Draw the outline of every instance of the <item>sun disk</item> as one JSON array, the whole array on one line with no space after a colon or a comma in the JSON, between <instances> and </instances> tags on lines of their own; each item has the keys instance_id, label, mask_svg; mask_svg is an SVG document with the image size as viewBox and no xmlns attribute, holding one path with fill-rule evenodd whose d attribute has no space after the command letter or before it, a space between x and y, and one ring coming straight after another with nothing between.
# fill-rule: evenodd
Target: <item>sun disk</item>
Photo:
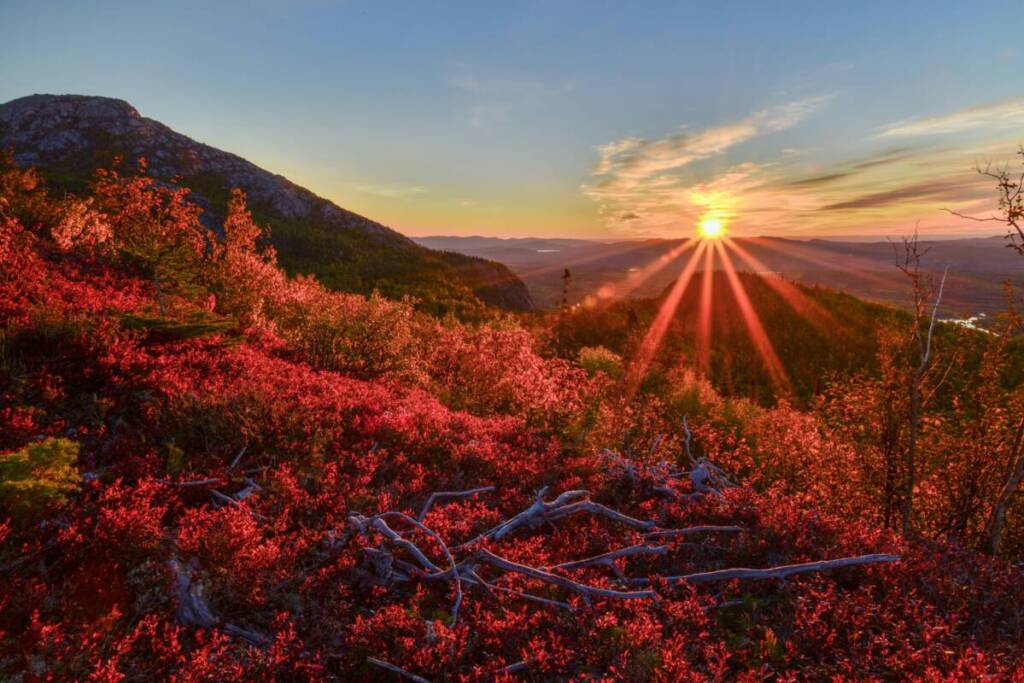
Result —
<instances>
[{"instance_id":1,"label":"sun disk","mask_svg":"<svg viewBox=\"0 0 1024 683\"><path fill-rule=\"evenodd\" d=\"M721 220L716 218L708 218L701 221L699 225L699 231L701 236L705 239L715 239L720 237L724 231L724 226Z\"/></svg>"}]
</instances>

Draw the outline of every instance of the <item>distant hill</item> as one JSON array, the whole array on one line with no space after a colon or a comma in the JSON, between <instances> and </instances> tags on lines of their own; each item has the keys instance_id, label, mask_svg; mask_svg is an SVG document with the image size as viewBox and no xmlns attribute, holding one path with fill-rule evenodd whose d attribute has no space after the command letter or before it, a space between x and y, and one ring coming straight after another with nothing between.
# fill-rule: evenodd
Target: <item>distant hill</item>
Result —
<instances>
[{"instance_id":1,"label":"distant hill","mask_svg":"<svg viewBox=\"0 0 1024 683\"><path fill-rule=\"evenodd\" d=\"M571 301L581 301L607 284L618 282L682 244L683 240L655 240L604 242L587 240L505 239L479 237L426 237L415 240L423 246L446 249L506 263L528 286L539 306L549 309L560 302L563 269L569 267L572 273ZM733 260L739 270L767 270L793 280L840 289L866 299L904 305L908 296L907 281L895 268L892 242L844 242L818 239L806 241L779 238L759 237L734 239L763 267L755 268L734 255ZM1001 284L1008 279L1019 283L1024 272L1024 259L1006 247L1001 237L948 240L921 240L926 251L925 266L937 270L949 265L950 277L946 290L944 315L991 313L1006 306ZM635 297L654 297L676 278L686 263L686 255L654 274L631 293Z\"/></svg>"},{"instance_id":2,"label":"distant hill","mask_svg":"<svg viewBox=\"0 0 1024 683\"><path fill-rule=\"evenodd\" d=\"M121 157L130 169L139 157L146 157L149 173L166 180L175 179L193 191L192 198L204 207L206 218L217 225L223 216L229 191L237 186L246 192L256 220L271 227L271 241L278 251L280 263L289 271L314 274L330 288L367 293L375 289L389 296L413 295L423 302L423 308L436 313L463 312L479 306L479 301L507 309L529 310L534 307L527 288L504 265L469 255L431 250L378 223L344 209L278 175L266 171L240 157L193 140L152 119L145 118L127 102L111 98L73 95L32 95L0 105L0 148L10 148L19 164L39 167L55 185L73 191L82 189L96 168L110 166L114 157Z\"/></svg>"}]
</instances>

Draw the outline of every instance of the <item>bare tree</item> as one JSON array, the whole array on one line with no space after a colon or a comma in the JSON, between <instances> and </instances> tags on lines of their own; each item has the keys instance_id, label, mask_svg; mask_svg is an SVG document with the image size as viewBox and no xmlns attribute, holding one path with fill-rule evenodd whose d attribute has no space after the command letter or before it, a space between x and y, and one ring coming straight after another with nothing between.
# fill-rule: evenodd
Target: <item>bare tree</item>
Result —
<instances>
[{"instance_id":1,"label":"bare tree","mask_svg":"<svg viewBox=\"0 0 1024 683\"><path fill-rule=\"evenodd\" d=\"M1019 489L1024 476L1024 451L1022 447L1024 440L1024 416L1022 416L1015 433L1010 455L1010 470L1006 480L998 495L994 504L988 531L989 548L993 555L998 554L1000 546L1003 528L1005 524L1006 510L1011 498Z\"/></svg>"},{"instance_id":2,"label":"bare tree","mask_svg":"<svg viewBox=\"0 0 1024 683\"><path fill-rule=\"evenodd\" d=\"M928 310L933 288L931 273L922 269L921 261L927 250L921 247L916 229L912 237L904 237L902 253L897 252L897 266L911 281L914 300L913 338L917 348L918 364L911 374L909 384L910 401L909 414L909 433L905 464L905 475L902 517L902 530L904 535L909 535L912 523L914 488L916 484L916 469L918 457L918 439L923 403L923 389L933 358L933 338L948 269L944 271L929 315Z\"/></svg>"},{"instance_id":3,"label":"bare tree","mask_svg":"<svg viewBox=\"0 0 1024 683\"><path fill-rule=\"evenodd\" d=\"M977 222L993 222L1002 223L1007 226L1007 246L1024 256L1024 170L1019 174L1011 171L1009 165L998 167L988 162L985 166L976 166L977 172L996 181L999 198L998 209L999 215L984 217L972 216L950 211L953 215ZM1024 166L1024 145L1017 150Z\"/></svg>"},{"instance_id":4,"label":"bare tree","mask_svg":"<svg viewBox=\"0 0 1024 683\"><path fill-rule=\"evenodd\" d=\"M1006 224L1008 246L1024 256L1024 170L1019 174L1011 171L1009 165L995 167L989 162L983 167L979 165L976 169L979 174L995 180L998 194L998 215L983 217L972 216L950 211L954 215L977 222L994 222ZM988 525L988 540L990 552L998 554L1008 505L1012 497L1020 488L1024 474L1024 415L1022 415L1013 437L1008 466L1007 477L996 498ZM1007 329L1005 333L1006 338L1020 325L1013 308L1013 298L1010 294ZM1017 153L1024 166L1024 146L1020 146Z\"/></svg>"}]
</instances>

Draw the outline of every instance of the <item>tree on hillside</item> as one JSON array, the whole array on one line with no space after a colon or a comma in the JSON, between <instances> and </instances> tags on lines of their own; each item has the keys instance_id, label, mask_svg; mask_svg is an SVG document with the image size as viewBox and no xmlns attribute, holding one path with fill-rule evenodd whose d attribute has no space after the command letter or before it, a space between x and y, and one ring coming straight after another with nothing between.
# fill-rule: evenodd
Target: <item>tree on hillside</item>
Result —
<instances>
[{"instance_id":1,"label":"tree on hillside","mask_svg":"<svg viewBox=\"0 0 1024 683\"><path fill-rule=\"evenodd\" d=\"M933 359L933 340L938 310L942 297L948 269L943 274L929 315L928 309L934 290L931 274L921 269L921 260L927 251L920 246L916 230L912 237L904 237L902 253L898 254L897 267L910 279L913 295L913 318L912 337L916 348L917 364L909 376L909 431L905 462L905 475L902 516L902 530L905 536L910 533L912 524L914 490L917 476L918 442L923 406L934 393L934 387L926 393L925 388Z\"/></svg>"},{"instance_id":2,"label":"tree on hillside","mask_svg":"<svg viewBox=\"0 0 1024 683\"><path fill-rule=\"evenodd\" d=\"M209 253L216 238L200 222L201 208L187 200L189 189L164 186L145 174L145 160L139 159L139 174L133 177L123 177L114 170L99 170L93 185L95 206L104 216L111 229L111 245L120 258L149 277L155 290L160 316L167 315L170 296L192 298L202 291L199 280L203 260Z\"/></svg>"},{"instance_id":3,"label":"tree on hillside","mask_svg":"<svg viewBox=\"0 0 1024 683\"><path fill-rule=\"evenodd\" d=\"M955 216L978 222L991 222L1002 223L1007 226L1007 246L1024 256L1024 170L1018 174L1011 171L1009 165L995 167L990 163L983 167L979 165L976 169L978 173L996 181L998 196L998 215L983 217L973 216L951 211ZM1024 166L1024 144L1017 151Z\"/></svg>"},{"instance_id":4,"label":"tree on hillside","mask_svg":"<svg viewBox=\"0 0 1024 683\"><path fill-rule=\"evenodd\" d=\"M1006 238L1008 242L1007 246L1024 256L1024 172L1011 172L1010 166L995 167L990 163L983 167L979 165L976 170L979 174L995 180L998 198L997 215L985 217L973 216L951 211L954 215L977 222L994 222L1004 224L1007 229ZM1009 450L1009 459L1006 465L1006 478L994 500L986 531L988 548L994 555L999 552L1003 530L1006 522L1006 512L1012 498L1019 490L1024 477L1024 411L1020 415ZM1011 285L1007 283L1009 304L1005 315L1006 325L1002 333L1003 341L998 345L1000 355L1005 349L1007 339L1021 328L1021 319L1014 309ZM1019 146L1017 154L1024 166L1024 146Z\"/></svg>"}]
</instances>

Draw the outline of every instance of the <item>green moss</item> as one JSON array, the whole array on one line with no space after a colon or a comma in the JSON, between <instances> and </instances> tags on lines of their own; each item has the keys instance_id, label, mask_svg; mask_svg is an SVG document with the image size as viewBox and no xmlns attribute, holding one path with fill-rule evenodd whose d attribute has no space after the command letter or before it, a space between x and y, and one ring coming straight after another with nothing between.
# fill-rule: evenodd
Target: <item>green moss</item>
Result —
<instances>
[{"instance_id":1,"label":"green moss","mask_svg":"<svg viewBox=\"0 0 1024 683\"><path fill-rule=\"evenodd\" d=\"M75 466L79 452L78 443L63 439L47 439L16 452L0 456L0 508L17 521L31 522L45 512L47 508L65 503L69 495L78 489L80 477Z\"/></svg>"}]
</instances>

